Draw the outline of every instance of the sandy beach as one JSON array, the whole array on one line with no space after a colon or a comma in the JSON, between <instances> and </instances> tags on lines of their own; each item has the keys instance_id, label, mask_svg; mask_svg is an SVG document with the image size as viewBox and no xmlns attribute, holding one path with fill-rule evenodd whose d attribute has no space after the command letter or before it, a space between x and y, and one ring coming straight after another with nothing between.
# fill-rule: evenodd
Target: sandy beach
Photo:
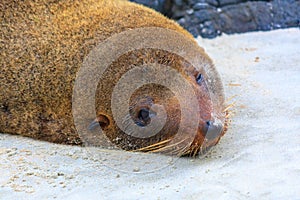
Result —
<instances>
[{"instance_id":1,"label":"sandy beach","mask_svg":"<svg viewBox=\"0 0 300 200\"><path fill-rule=\"evenodd\" d=\"M221 140L207 155L196 158L174 158L157 154L153 155L99 149L93 150L81 147L59 145L6 134L0 134L0 199L151 199L293 199L300 199L300 46L300 30L296 28L266 32L259 32L231 35L224 35L213 40L198 38L198 42L213 60L221 76L223 83L228 104L234 103L232 110L232 122L227 133Z\"/></svg>"}]
</instances>

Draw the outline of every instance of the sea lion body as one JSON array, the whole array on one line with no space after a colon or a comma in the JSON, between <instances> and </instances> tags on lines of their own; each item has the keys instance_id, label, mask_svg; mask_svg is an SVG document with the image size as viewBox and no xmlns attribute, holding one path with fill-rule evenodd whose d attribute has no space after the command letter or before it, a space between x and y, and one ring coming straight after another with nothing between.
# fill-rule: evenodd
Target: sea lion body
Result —
<instances>
[{"instance_id":1,"label":"sea lion body","mask_svg":"<svg viewBox=\"0 0 300 200\"><path fill-rule=\"evenodd\" d=\"M86 0L80 1L65 0L61 1L30 1L18 2L9 0L5 0L0 3L1 12L0 75L0 132L22 135L51 142L67 144L83 144L75 126L72 111L72 97L76 76L84 60L97 45L114 35L132 29L147 27L158 27L172 30L184 35L185 39L196 44L192 36L177 24L152 10L136 4L121 0L107 1ZM141 90L137 91L132 97L131 105L138 104L138 109L145 104L151 104L155 101L165 105L167 114L169 112L168 124L162 133L167 133L151 139L138 139L124 135L120 137L121 130L118 129L111 116L111 112L103 102L110 102L110 93L117 82L116 76L120 76L130 69L137 63L150 63L153 57L159 56L162 64L167 63L180 71L189 71L188 77L197 77L199 72L189 68L179 69L184 61L163 51L144 50L140 52L133 52L118 59L106 73L97 90L96 99L96 105L98 121L112 141L117 138L122 141L116 144L124 149L133 150L143 148L158 142L172 137L172 130L179 123L177 102L172 93L159 86L154 89L150 86L146 86ZM210 96L205 94L204 89L198 88L197 81L190 80L199 93L198 98L203 111L201 117L203 118L201 128L211 119L212 109ZM142 117L147 118L148 111L131 109L132 117L140 118L136 113L140 113ZM222 103L216 111L224 126L225 116ZM199 51L206 64L213 68L212 62L199 46ZM196 136L192 148L199 150L194 146L200 146L204 139L201 134ZM147 100L146 94L155 91L160 91L156 95L156 100ZM223 102L223 91L220 83L217 89L219 102ZM222 134L211 141L210 145L216 144L225 131L224 128ZM217 72L216 81L220 82ZM114 71L119 68L119 73ZM135 58L131 60L127 58ZM141 97L141 101L137 100Z\"/></svg>"}]
</instances>

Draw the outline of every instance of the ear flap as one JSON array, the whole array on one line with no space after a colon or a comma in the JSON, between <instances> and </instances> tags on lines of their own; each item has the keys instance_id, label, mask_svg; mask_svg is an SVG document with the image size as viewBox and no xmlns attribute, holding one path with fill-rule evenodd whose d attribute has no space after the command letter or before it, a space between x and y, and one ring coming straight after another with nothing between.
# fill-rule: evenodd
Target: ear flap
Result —
<instances>
[{"instance_id":1,"label":"ear flap","mask_svg":"<svg viewBox=\"0 0 300 200\"><path fill-rule=\"evenodd\" d=\"M90 130L92 130L99 125L100 125L101 128L104 129L109 126L110 122L108 118L105 115L101 114L96 118L96 119L91 122L88 128Z\"/></svg>"}]
</instances>

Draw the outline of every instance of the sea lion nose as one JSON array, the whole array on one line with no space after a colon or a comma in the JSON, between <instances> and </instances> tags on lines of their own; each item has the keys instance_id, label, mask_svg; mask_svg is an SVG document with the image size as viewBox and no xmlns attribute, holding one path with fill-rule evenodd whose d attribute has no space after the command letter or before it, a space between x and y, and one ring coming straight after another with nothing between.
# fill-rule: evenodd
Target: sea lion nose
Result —
<instances>
[{"instance_id":1,"label":"sea lion nose","mask_svg":"<svg viewBox=\"0 0 300 200\"><path fill-rule=\"evenodd\" d=\"M223 126L221 122L213 121L207 121L206 124L206 131L205 138L209 140L213 140L219 137L221 134L223 130Z\"/></svg>"}]
</instances>

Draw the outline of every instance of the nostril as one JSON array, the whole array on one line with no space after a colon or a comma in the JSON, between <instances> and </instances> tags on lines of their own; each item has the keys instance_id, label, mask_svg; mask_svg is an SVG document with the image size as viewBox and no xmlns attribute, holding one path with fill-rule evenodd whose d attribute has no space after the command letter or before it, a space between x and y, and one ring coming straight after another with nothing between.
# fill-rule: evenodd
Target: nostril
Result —
<instances>
[{"instance_id":1,"label":"nostril","mask_svg":"<svg viewBox=\"0 0 300 200\"><path fill-rule=\"evenodd\" d=\"M151 114L153 113L147 108L142 108L138 113L137 118L139 119L135 120L135 123L139 126L143 127L148 125L151 121L151 116L154 116L152 115L156 113Z\"/></svg>"},{"instance_id":2,"label":"nostril","mask_svg":"<svg viewBox=\"0 0 300 200\"><path fill-rule=\"evenodd\" d=\"M205 138L209 140L213 140L217 138L221 135L223 129L223 125L220 123L219 123L212 121L206 121L206 131Z\"/></svg>"},{"instance_id":3,"label":"nostril","mask_svg":"<svg viewBox=\"0 0 300 200\"><path fill-rule=\"evenodd\" d=\"M208 127L211 126L212 122L211 121L207 121L206 124Z\"/></svg>"},{"instance_id":4,"label":"nostril","mask_svg":"<svg viewBox=\"0 0 300 200\"><path fill-rule=\"evenodd\" d=\"M144 109L144 108L140 110L138 116L139 119L145 121L149 120L149 117L150 113L148 109Z\"/></svg>"}]
</instances>

